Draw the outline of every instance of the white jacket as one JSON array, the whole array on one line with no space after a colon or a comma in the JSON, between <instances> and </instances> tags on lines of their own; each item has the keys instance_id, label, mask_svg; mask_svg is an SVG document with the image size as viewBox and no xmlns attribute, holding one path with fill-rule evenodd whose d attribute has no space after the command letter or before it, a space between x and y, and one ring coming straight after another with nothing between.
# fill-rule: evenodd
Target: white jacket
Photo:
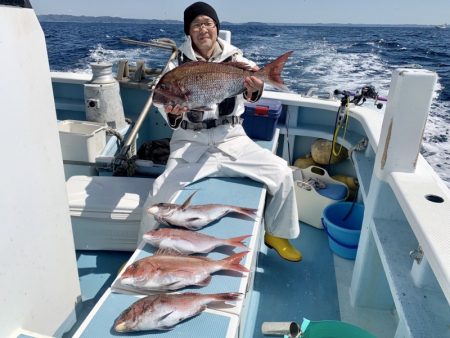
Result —
<instances>
[{"instance_id":1,"label":"white jacket","mask_svg":"<svg viewBox=\"0 0 450 338\"><path fill-rule=\"evenodd\" d=\"M231 57L231 61L243 62L252 67L256 67L255 63L245 58L241 50L222 39L218 38L217 40L222 49L222 53L213 56L209 61L218 63L223 62ZM197 55L192 47L192 41L190 36L186 36L186 40L179 48L180 53L184 54L189 60L197 60ZM230 115L240 116L244 111L244 104L245 100L242 93L236 97L236 103L234 108ZM203 119L213 119L218 117L218 109L215 111L204 112ZM164 71L167 72L178 66L178 58L169 63ZM159 111L167 122L168 122L167 116L162 107Z\"/></svg>"},{"instance_id":2,"label":"white jacket","mask_svg":"<svg viewBox=\"0 0 450 338\"><path fill-rule=\"evenodd\" d=\"M266 185L270 197L265 208L264 221L267 232L276 236L284 238L296 238L299 234L299 230L297 207L293 185L292 171L284 160L267 150L260 147L247 136L241 124L224 124L214 128L196 130L179 128L174 130L170 145L171 153L165 171L155 181L153 185L153 194L146 200L143 210L156 203L173 201L176 192L190 184L206 177L248 177ZM254 64L244 58L240 50L222 40L218 40L223 50L221 54L216 56L213 62L220 62L231 56L236 60L246 62L253 66ZM139 239L144 232L154 229L157 225L155 219L143 211ZM189 58L196 59L189 39L179 48ZM243 95L238 95L233 113L239 116L244 110ZM175 63L170 67L176 67Z\"/></svg>"}]
</instances>

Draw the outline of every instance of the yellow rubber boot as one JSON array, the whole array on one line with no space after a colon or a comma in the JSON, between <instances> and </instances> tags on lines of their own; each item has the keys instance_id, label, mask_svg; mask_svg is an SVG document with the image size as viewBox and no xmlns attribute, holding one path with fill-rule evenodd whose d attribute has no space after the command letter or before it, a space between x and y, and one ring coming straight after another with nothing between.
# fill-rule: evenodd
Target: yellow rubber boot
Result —
<instances>
[{"instance_id":1,"label":"yellow rubber boot","mask_svg":"<svg viewBox=\"0 0 450 338\"><path fill-rule=\"evenodd\" d=\"M296 262L301 261L302 257L301 252L296 249L289 241L289 240L284 238L276 237L267 233L266 233L264 237L264 241L265 245L276 250L279 255L286 260Z\"/></svg>"}]
</instances>

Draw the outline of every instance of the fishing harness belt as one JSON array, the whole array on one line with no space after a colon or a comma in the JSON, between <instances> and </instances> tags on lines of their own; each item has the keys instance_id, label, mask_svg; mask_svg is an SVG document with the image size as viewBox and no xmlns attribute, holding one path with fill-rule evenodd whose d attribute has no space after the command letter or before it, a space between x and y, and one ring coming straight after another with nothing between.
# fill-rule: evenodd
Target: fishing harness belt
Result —
<instances>
[{"instance_id":1,"label":"fishing harness belt","mask_svg":"<svg viewBox=\"0 0 450 338\"><path fill-rule=\"evenodd\" d=\"M180 128L185 129L195 130L208 129L214 128L221 125L225 125L229 124L233 126L237 124L242 124L242 119L238 116L236 116L232 115L234 116L226 116L220 117L216 119L209 119L196 123L191 122L184 120L180 123Z\"/></svg>"}]
</instances>

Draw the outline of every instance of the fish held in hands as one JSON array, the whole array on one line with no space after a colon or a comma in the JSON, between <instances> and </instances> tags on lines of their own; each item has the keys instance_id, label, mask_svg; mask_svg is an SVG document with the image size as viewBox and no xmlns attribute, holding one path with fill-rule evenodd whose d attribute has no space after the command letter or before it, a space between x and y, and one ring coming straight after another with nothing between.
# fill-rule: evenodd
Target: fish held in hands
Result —
<instances>
[{"instance_id":1,"label":"fish held in hands","mask_svg":"<svg viewBox=\"0 0 450 338\"><path fill-rule=\"evenodd\" d=\"M167 203L160 203L152 205L147 211L149 214L153 215L158 222L171 226L177 226L186 228L192 230L197 230L220 218L230 213L235 213L255 219L257 215L257 209L246 208L229 205L215 204L191 205L191 201L195 191L182 205Z\"/></svg>"},{"instance_id":2,"label":"fish held in hands","mask_svg":"<svg viewBox=\"0 0 450 338\"><path fill-rule=\"evenodd\" d=\"M209 284L212 278L211 274L218 271L225 270L234 271L242 273L249 272L247 268L239 264L241 260L249 251L238 253L224 259L216 261L205 257L189 256L163 255L156 255L147 257L136 261L127 267L119 279L120 284L125 287L130 287L137 290L154 291L159 291L176 290L188 286L205 286Z\"/></svg>"},{"instance_id":3,"label":"fish held in hands","mask_svg":"<svg viewBox=\"0 0 450 338\"><path fill-rule=\"evenodd\" d=\"M220 246L228 246L248 248L241 242L252 235L247 235L226 239L219 238L196 232L187 230L177 229L161 228L159 229L153 230L146 233L143 236L144 241L152 245L161 249L175 250L178 253L187 255L195 253L207 253Z\"/></svg>"},{"instance_id":4,"label":"fish held in hands","mask_svg":"<svg viewBox=\"0 0 450 338\"><path fill-rule=\"evenodd\" d=\"M143 298L135 302L120 314L115 321L114 326L115 331L120 333L124 332L154 330L169 330L181 322L197 315L204 311L208 307L217 306L222 304L233 303L241 299L242 294L238 293L198 294L200 293L184 293L182 294L167 294L151 295Z\"/></svg>"},{"instance_id":5,"label":"fish held in hands","mask_svg":"<svg viewBox=\"0 0 450 338\"><path fill-rule=\"evenodd\" d=\"M244 79L250 76L255 76L281 90L287 90L281 77L281 73L287 60L293 52L291 51L282 55L259 70L252 69L248 64L241 62L227 62L219 63L198 61L185 63L175 68L168 72L163 76L155 87L153 99L154 104L158 106L175 105L186 107L190 110L195 110L202 111L215 109L215 105L221 102L226 98L235 96L245 92Z\"/></svg>"}]
</instances>

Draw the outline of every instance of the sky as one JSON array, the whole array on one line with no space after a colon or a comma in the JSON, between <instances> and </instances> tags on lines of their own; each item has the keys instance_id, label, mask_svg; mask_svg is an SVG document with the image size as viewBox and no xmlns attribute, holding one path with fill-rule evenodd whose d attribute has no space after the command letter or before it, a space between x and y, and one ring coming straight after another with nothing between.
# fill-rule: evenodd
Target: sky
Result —
<instances>
[{"instance_id":1,"label":"sky","mask_svg":"<svg viewBox=\"0 0 450 338\"><path fill-rule=\"evenodd\" d=\"M373 1L351 0L222 0L205 0L216 9L220 20L236 23L255 21L270 23L337 23L344 24L348 23L357 24L409 24L434 25L446 23L450 24L450 0L379 0ZM50 0L30 0L37 14L61 14L95 16L113 16L126 18L149 19L167 19L182 20L184 8L196 1L189 0Z\"/></svg>"}]
</instances>

